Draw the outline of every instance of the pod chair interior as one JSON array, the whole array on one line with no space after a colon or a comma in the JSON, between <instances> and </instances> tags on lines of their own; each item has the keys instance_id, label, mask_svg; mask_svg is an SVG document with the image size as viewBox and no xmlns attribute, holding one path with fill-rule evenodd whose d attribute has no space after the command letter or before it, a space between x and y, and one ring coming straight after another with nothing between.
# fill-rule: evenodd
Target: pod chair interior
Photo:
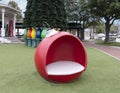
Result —
<instances>
[{"instance_id":1,"label":"pod chair interior","mask_svg":"<svg viewBox=\"0 0 120 93\"><path fill-rule=\"evenodd\" d=\"M81 75L84 70L86 70L87 64L87 57L85 48L81 41L75 36L69 33L64 32L60 32L50 37L46 38L43 40L41 42L38 46L36 50L34 60L35 58L35 64L38 71L40 75L44 78L49 81L58 82L68 82L72 81L76 79Z\"/></svg>"}]
</instances>

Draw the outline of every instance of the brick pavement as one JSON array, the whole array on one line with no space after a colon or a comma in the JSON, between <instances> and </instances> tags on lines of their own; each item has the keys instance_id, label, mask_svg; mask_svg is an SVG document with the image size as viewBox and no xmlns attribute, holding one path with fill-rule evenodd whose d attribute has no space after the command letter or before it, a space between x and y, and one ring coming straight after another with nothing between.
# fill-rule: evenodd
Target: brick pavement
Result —
<instances>
[{"instance_id":1,"label":"brick pavement","mask_svg":"<svg viewBox=\"0 0 120 93\"><path fill-rule=\"evenodd\" d=\"M120 60L120 47L109 46L99 45L95 44L95 42L94 41L90 41L88 42L84 42L85 46L89 46L97 49L102 51L111 56L117 59L118 60Z\"/></svg>"}]
</instances>

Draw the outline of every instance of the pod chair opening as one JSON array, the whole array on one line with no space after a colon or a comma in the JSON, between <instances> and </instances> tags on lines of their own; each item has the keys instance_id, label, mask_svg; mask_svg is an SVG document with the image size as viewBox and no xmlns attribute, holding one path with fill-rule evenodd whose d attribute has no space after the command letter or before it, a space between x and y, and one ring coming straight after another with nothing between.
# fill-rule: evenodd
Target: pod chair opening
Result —
<instances>
[{"instance_id":1,"label":"pod chair opening","mask_svg":"<svg viewBox=\"0 0 120 93\"><path fill-rule=\"evenodd\" d=\"M53 75L58 76L56 75L61 76L59 75L65 76L83 72L86 68L86 53L84 47L80 41L72 35L66 35L56 39L51 45L48 50L48 51L46 59L46 70L48 74L48 76L50 75L55 76Z\"/></svg>"}]
</instances>

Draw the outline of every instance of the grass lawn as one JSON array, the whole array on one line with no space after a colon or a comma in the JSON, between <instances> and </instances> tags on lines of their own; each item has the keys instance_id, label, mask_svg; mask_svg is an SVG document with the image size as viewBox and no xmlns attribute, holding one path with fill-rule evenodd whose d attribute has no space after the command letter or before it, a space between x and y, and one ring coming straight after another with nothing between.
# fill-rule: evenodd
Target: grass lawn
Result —
<instances>
[{"instance_id":1,"label":"grass lawn","mask_svg":"<svg viewBox=\"0 0 120 93\"><path fill-rule=\"evenodd\" d=\"M87 69L80 78L73 82L62 84L52 83L45 80L37 73L34 63L34 56L35 48L27 47L21 44L0 44L0 93L119 93L120 91L120 61L117 60L95 49L88 47L86 47L88 56L88 65Z\"/></svg>"}]
</instances>

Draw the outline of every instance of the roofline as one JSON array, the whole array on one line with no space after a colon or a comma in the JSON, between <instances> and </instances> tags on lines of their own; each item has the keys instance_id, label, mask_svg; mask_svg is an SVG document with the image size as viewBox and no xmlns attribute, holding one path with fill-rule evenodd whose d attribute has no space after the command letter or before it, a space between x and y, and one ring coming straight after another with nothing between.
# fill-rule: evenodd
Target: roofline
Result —
<instances>
[{"instance_id":1,"label":"roofline","mask_svg":"<svg viewBox=\"0 0 120 93\"><path fill-rule=\"evenodd\" d=\"M13 10L15 12L21 13L23 11L19 10L15 9L16 8L11 7L6 4L4 4L0 3L0 7L7 8Z\"/></svg>"}]
</instances>

